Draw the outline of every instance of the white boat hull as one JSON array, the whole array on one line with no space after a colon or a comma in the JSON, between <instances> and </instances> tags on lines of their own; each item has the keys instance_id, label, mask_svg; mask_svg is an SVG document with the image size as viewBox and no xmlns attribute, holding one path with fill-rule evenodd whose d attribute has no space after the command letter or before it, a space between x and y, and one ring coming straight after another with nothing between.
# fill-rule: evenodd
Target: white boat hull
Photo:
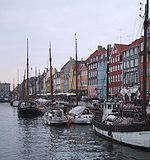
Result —
<instances>
[{"instance_id":1,"label":"white boat hull","mask_svg":"<svg viewBox=\"0 0 150 160\"><path fill-rule=\"evenodd\" d=\"M111 132L104 130L100 129L93 125L93 128L96 132L97 133L105 138L106 138L113 141L125 144L126 145L128 145L135 148L147 149L150 150L150 131L146 131L132 132L117 132L111 131Z\"/></svg>"},{"instance_id":2,"label":"white boat hull","mask_svg":"<svg viewBox=\"0 0 150 160\"><path fill-rule=\"evenodd\" d=\"M83 115L79 116L68 116L68 123L75 124L91 124L93 115Z\"/></svg>"},{"instance_id":3,"label":"white boat hull","mask_svg":"<svg viewBox=\"0 0 150 160\"><path fill-rule=\"evenodd\" d=\"M65 116L64 115L62 110L53 110L53 113L49 112L45 112L45 113L43 117L44 121L44 124L49 125L66 125L67 124L67 120Z\"/></svg>"}]
</instances>

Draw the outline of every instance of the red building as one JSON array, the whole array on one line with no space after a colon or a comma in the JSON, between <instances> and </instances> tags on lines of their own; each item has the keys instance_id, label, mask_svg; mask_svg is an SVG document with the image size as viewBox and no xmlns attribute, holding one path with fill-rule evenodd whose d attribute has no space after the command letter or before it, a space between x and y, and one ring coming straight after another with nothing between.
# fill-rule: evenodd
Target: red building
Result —
<instances>
[{"instance_id":1,"label":"red building","mask_svg":"<svg viewBox=\"0 0 150 160\"><path fill-rule=\"evenodd\" d=\"M109 85L108 83L109 89L109 96L113 97L118 95L119 92L122 86L122 76L123 78L122 73L122 54L123 50L125 50L128 46L129 45L121 44L114 44L114 45L110 53L109 58L109 71L108 75L109 79Z\"/></svg>"}]
</instances>

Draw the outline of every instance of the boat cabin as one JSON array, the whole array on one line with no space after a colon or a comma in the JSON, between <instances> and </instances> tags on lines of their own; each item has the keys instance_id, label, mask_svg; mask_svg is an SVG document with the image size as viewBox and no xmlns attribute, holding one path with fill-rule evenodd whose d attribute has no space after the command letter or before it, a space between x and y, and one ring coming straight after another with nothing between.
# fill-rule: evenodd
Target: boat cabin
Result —
<instances>
[{"instance_id":1,"label":"boat cabin","mask_svg":"<svg viewBox=\"0 0 150 160\"><path fill-rule=\"evenodd\" d=\"M120 107L122 103L121 102L109 101L104 101L106 102L102 102L101 105L100 104L103 113L102 118L102 122L104 120L110 115L117 113L117 109L120 108Z\"/></svg>"}]
</instances>

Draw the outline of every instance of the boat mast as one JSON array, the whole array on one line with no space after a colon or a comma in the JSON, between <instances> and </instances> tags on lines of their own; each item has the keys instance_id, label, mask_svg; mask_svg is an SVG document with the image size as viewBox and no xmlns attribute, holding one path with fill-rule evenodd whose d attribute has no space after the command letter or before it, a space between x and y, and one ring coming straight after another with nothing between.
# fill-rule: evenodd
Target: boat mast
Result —
<instances>
[{"instance_id":1,"label":"boat mast","mask_svg":"<svg viewBox=\"0 0 150 160\"><path fill-rule=\"evenodd\" d=\"M29 64L28 51L28 37L27 40L27 86L26 90L27 88L27 94L26 99L28 102L29 98Z\"/></svg>"},{"instance_id":2,"label":"boat mast","mask_svg":"<svg viewBox=\"0 0 150 160\"><path fill-rule=\"evenodd\" d=\"M17 99L21 99L19 97L19 69L17 69Z\"/></svg>"},{"instance_id":3,"label":"boat mast","mask_svg":"<svg viewBox=\"0 0 150 160\"><path fill-rule=\"evenodd\" d=\"M52 103L54 101L53 96L53 86L52 73L52 62L51 49L51 42L49 42L49 55L50 69L50 84L51 98Z\"/></svg>"},{"instance_id":4,"label":"boat mast","mask_svg":"<svg viewBox=\"0 0 150 160\"><path fill-rule=\"evenodd\" d=\"M37 87L36 82L37 84L37 67L35 67L35 79L34 84L35 82L34 86L35 84L35 97L36 99L37 91Z\"/></svg>"},{"instance_id":5,"label":"boat mast","mask_svg":"<svg viewBox=\"0 0 150 160\"><path fill-rule=\"evenodd\" d=\"M146 119L146 90L147 80L146 82L147 78L147 72L146 74L147 70L147 51L148 53L147 45L147 35L148 25L149 9L149 0L147 0L147 2L145 6L145 13L144 28L144 45L143 60L143 87L142 85L143 92L142 97L143 95L142 100L143 98L142 109L142 115L144 122Z\"/></svg>"},{"instance_id":6,"label":"boat mast","mask_svg":"<svg viewBox=\"0 0 150 160\"><path fill-rule=\"evenodd\" d=\"M76 57L75 61L76 75L76 106L78 106L78 62L77 49L77 38L75 33L75 57Z\"/></svg>"},{"instance_id":7,"label":"boat mast","mask_svg":"<svg viewBox=\"0 0 150 160\"><path fill-rule=\"evenodd\" d=\"M106 62L107 60L106 64L107 62L106 66L107 64L106 68L107 66L106 71L107 76L106 79L107 77L106 82L106 88L107 86L106 91L106 100L108 100L109 96L109 55L110 49L110 45L107 45L107 58Z\"/></svg>"}]
</instances>

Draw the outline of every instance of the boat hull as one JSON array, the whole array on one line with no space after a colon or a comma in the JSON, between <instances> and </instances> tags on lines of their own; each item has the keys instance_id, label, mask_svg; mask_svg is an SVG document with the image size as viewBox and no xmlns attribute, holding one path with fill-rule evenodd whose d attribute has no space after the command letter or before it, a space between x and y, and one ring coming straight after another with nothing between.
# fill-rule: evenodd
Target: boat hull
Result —
<instances>
[{"instance_id":1,"label":"boat hull","mask_svg":"<svg viewBox=\"0 0 150 160\"><path fill-rule=\"evenodd\" d=\"M94 121L93 128L98 135L110 141L126 145L130 146L130 147L139 149L144 150L150 150L150 130L147 131L143 129L144 130L134 131L135 130L131 131L132 130L128 131L127 130L122 131L118 131L118 132L114 130L114 131L106 129L108 130L106 130L104 129L104 125L101 127L100 123L99 125L95 125L95 123Z\"/></svg>"},{"instance_id":2,"label":"boat hull","mask_svg":"<svg viewBox=\"0 0 150 160\"><path fill-rule=\"evenodd\" d=\"M45 120L44 123L45 125L54 126L66 126L67 125L67 121L61 121L51 120L49 121Z\"/></svg>"},{"instance_id":3,"label":"boat hull","mask_svg":"<svg viewBox=\"0 0 150 160\"><path fill-rule=\"evenodd\" d=\"M55 109L48 112L45 112L44 117L43 115L44 123L45 125L56 126L62 126L67 125L67 120L65 116L64 115L63 110L60 109L60 110Z\"/></svg>"},{"instance_id":4,"label":"boat hull","mask_svg":"<svg viewBox=\"0 0 150 160\"><path fill-rule=\"evenodd\" d=\"M72 116L71 115L68 119L68 123L82 125L91 125L92 119L93 118L88 118L75 116L75 118Z\"/></svg>"},{"instance_id":5,"label":"boat hull","mask_svg":"<svg viewBox=\"0 0 150 160\"><path fill-rule=\"evenodd\" d=\"M21 117L35 117L41 114L40 113L37 109L38 108L31 107L27 107L29 108L22 109L18 109L18 116Z\"/></svg>"},{"instance_id":6,"label":"boat hull","mask_svg":"<svg viewBox=\"0 0 150 160\"><path fill-rule=\"evenodd\" d=\"M48 117L44 116L44 123L45 125L49 125L52 126L50 125L55 126L62 126L67 125L67 120L65 119L51 119Z\"/></svg>"}]
</instances>

